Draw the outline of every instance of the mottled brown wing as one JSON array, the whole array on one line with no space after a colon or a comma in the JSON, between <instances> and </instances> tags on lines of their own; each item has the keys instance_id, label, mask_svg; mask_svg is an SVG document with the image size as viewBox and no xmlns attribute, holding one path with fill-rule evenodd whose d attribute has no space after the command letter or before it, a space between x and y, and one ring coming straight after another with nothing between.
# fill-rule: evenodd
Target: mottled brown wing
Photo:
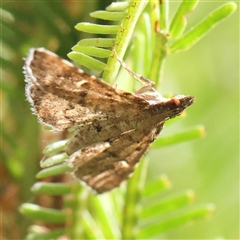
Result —
<instances>
[{"instance_id":1,"label":"mottled brown wing","mask_svg":"<svg viewBox=\"0 0 240 240\"><path fill-rule=\"evenodd\" d=\"M96 117L91 124L87 124L78 126L74 133L67 143L66 153L70 155L82 148L89 146L96 143L104 142L108 139L114 138L127 131L131 130L135 130L140 132L145 132L146 134L159 124L164 122L169 119L175 117L181 113L185 108L192 104L194 100L192 96L180 96L182 95L161 102L157 102L154 104L148 104L148 106L144 108L139 110L134 108L135 104L133 104L130 108L126 108L124 113L120 112L120 116L118 113L118 109L121 109L122 105L116 106L116 117L111 119L103 120L101 115ZM138 98L136 98L134 102L138 102Z\"/></svg>"},{"instance_id":2,"label":"mottled brown wing","mask_svg":"<svg viewBox=\"0 0 240 240\"><path fill-rule=\"evenodd\" d=\"M162 128L163 124L159 124L158 126L147 133L133 130L123 133L118 137L104 143L100 143L84 148L73 154L70 159L70 163L75 169L75 176L83 181L98 193L102 193L111 190L116 187L117 187L125 180L126 180L133 171L142 156L146 151L151 143L158 135Z\"/></svg>"},{"instance_id":3,"label":"mottled brown wing","mask_svg":"<svg viewBox=\"0 0 240 240\"><path fill-rule=\"evenodd\" d=\"M42 48L37 49L31 49L28 54L24 68L25 79L27 83L26 90L26 95L32 106L32 111L38 116L40 123L47 125L56 130L61 130L73 127L79 125L87 126L88 124L92 124L93 120L99 119L99 121L107 121L112 118L126 115L126 108L131 115L131 109L142 109L149 105L145 100L137 97L129 93L115 89L106 83L95 77L91 76L76 68L69 62L60 58L56 55Z\"/></svg>"}]
</instances>

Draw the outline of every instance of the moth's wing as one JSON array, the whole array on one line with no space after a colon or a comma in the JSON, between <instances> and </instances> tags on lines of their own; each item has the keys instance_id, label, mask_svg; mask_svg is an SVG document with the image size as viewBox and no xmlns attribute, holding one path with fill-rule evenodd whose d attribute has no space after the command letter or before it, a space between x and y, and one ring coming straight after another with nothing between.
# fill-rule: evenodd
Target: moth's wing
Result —
<instances>
[{"instance_id":1,"label":"moth's wing","mask_svg":"<svg viewBox=\"0 0 240 240\"><path fill-rule=\"evenodd\" d=\"M114 88L93 76L88 75L81 70L76 68L69 62L60 58L56 55L42 48L37 49L31 49L26 59L24 69L25 79L27 83L26 90L27 99L31 103L33 112L38 116L40 122L51 127L56 130L63 130L74 126L91 124L96 119L108 121L108 119L118 117L126 113L126 109L139 109L149 104L146 101L131 94ZM136 103L136 98L139 100Z\"/></svg>"},{"instance_id":2,"label":"moth's wing","mask_svg":"<svg viewBox=\"0 0 240 240\"><path fill-rule=\"evenodd\" d=\"M73 154L70 159L71 164L75 167L75 176L83 181L93 189L100 193L108 191L120 185L123 181L127 179L132 172L142 156L146 151L151 143L156 137L162 129L163 123L161 123L155 128L148 132L140 132L133 130L123 133L120 136L109 141L110 145L104 144L102 146L98 144L87 147Z\"/></svg>"},{"instance_id":3,"label":"moth's wing","mask_svg":"<svg viewBox=\"0 0 240 240\"><path fill-rule=\"evenodd\" d=\"M149 105L141 105L141 101L136 96L134 103L139 103L140 109L135 108L136 104L132 104L130 108L126 108L123 113L121 103L116 106L116 110L115 114L111 118L102 116L101 114L95 118L91 124L85 124L78 126L74 133L71 137L67 143L66 151L69 156L76 151L80 149L98 142L103 142L108 139L113 138L118 136L122 133L130 130L137 129L141 131L147 131L157 125L157 124L174 117L178 115L187 107L193 103L193 96L181 96L181 95L173 98L158 102L146 103Z\"/></svg>"}]
</instances>

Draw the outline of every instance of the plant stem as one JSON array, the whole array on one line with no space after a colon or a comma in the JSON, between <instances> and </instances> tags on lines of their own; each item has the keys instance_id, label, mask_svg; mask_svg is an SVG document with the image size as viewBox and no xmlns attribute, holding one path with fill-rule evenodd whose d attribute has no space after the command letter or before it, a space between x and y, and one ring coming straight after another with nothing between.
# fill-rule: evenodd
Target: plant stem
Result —
<instances>
[{"instance_id":1,"label":"plant stem","mask_svg":"<svg viewBox=\"0 0 240 240\"><path fill-rule=\"evenodd\" d=\"M151 66L152 66L151 70L149 74L149 78L154 82L156 83L156 87L161 82L163 74L163 68L166 56L166 49L167 39L166 35L160 32L157 32L156 34L156 38L155 45L153 53L152 62Z\"/></svg>"},{"instance_id":2,"label":"plant stem","mask_svg":"<svg viewBox=\"0 0 240 240\"><path fill-rule=\"evenodd\" d=\"M137 1L131 0L130 2L130 6L128 9L127 15L123 21L121 27L121 28L116 38L115 46L114 47L116 52L120 58L123 58L125 52L128 46L137 21L148 1L144 0ZM115 81L118 71L120 65L119 64L116 58L117 57L109 57L107 65L107 69L104 71L103 76L102 78L106 81L112 83Z\"/></svg>"},{"instance_id":3,"label":"plant stem","mask_svg":"<svg viewBox=\"0 0 240 240\"><path fill-rule=\"evenodd\" d=\"M146 158L141 160L139 165L135 171L132 177L128 181L127 188L124 205L123 212L124 217L122 223L122 238L123 240L128 239L135 239L135 238L138 233L138 229L136 228L138 220L139 210L140 210L139 205L140 198L141 194L140 194L144 186L147 169L148 161Z\"/></svg>"}]
</instances>

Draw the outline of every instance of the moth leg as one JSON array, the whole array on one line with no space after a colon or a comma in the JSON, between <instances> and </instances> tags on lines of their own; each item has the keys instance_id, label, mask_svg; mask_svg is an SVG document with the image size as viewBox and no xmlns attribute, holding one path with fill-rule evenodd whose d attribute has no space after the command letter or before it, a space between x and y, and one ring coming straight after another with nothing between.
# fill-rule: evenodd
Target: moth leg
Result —
<instances>
[{"instance_id":1,"label":"moth leg","mask_svg":"<svg viewBox=\"0 0 240 240\"><path fill-rule=\"evenodd\" d=\"M155 90L153 88L155 85L155 83L149 79L144 77L140 75L135 73L129 69L127 67L124 61L120 59L115 50L114 48L113 51L117 59L123 68L134 78L142 84L145 85L145 86L138 90L136 93L139 92L139 94L140 94L147 91L151 90Z\"/></svg>"},{"instance_id":2,"label":"moth leg","mask_svg":"<svg viewBox=\"0 0 240 240\"><path fill-rule=\"evenodd\" d=\"M148 100L151 101L151 100L156 101L162 101L163 98L161 94L154 89L155 83L149 79L145 77L135 73L129 69L127 67L124 61L121 60L114 49L113 50L113 51L117 59L123 68L134 78L142 84L144 85L146 86L144 86L136 91L135 90L135 95L139 96L143 98L148 101Z\"/></svg>"}]
</instances>

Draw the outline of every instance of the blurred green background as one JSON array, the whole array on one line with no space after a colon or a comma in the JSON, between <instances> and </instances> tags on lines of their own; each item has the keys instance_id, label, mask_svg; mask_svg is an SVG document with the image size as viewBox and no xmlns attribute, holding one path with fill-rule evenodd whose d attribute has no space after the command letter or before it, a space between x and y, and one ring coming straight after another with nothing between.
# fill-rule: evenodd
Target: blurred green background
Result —
<instances>
[{"instance_id":1,"label":"blurred green background","mask_svg":"<svg viewBox=\"0 0 240 240\"><path fill-rule=\"evenodd\" d=\"M239 239L239 5L236 13L222 22L191 49L186 52L175 54L167 58L164 78L161 93L188 94L195 95L196 103L187 110L187 117L170 127L172 132L178 132L194 125L203 124L206 129L206 138L178 145L167 147L153 153L149 171L149 175L155 175L160 171L168 175L173 184L173 188L179 190L189 188L194 190L196 194L196 202L213 202L216 206L216 211L208 222L198 222L171 232L165 238L170 239L177 239L181 236L187 239L208 239L212 237L222 236L228 239ZM205 1L199 4L194 12L188 15L189 25L196 22L207 13L221 5L223 1ZM162 134L170 134L167 129ZM174 7L175 3L170 6Z\"/></svg>"},{"instance_id":2,"label":"blurred green background","mask_svg":"<svg viewBox=\"0 0 240 240\"><path fill-rule=\"evenodd\" d=\"M164 236L165 239L207 239L221 236L227 239L239 239L239 5L237 11L221 23L190 50L167 57L164 73L164 81L160 89L162 94L172 93L176 94L195 95L196 103L188 109L186 118L163 130L162 135L169 135L197 125L205 125L207 134L205 138L182 144L154 150L149 153L150 161L148 178L152 179L161 174L167 174L173 185L172 191L191 189L195 190L197 203L209 202L216 204L216 211L208 222L202 221L173 230ZM6 239L18 239L22 237L28 224L27 220L17 213L17 206L26 201L31 201L32 195L29 189L35 181L35 175L38 169L42 147L46 145L46 140L41 138L40 125L36 122L36 117L31 114L29 104L25 101L22 68L23 63L22 58L27 52L29 48L43 46L55 52L65 58L71 47L85 35L75 31L74 26L81 21L93 21L89 16L89 12L99 9L104 9L112 1L91 1L59 2L20 1L16 2L2 2L1 7L5 10L2 14L1 29L1 72L2 89L1 96L2 113L1 120L3 125L2 132L2 179L1 204L4 220L3 228ZM210 12L226 1L205 1L199 3L196 10L188 15L189 28L203 18ZM173 15L179 3L172 0L170 7L170 16ZM10 231L15 227L15 235Z\"/></svg>"}]
</instances>

